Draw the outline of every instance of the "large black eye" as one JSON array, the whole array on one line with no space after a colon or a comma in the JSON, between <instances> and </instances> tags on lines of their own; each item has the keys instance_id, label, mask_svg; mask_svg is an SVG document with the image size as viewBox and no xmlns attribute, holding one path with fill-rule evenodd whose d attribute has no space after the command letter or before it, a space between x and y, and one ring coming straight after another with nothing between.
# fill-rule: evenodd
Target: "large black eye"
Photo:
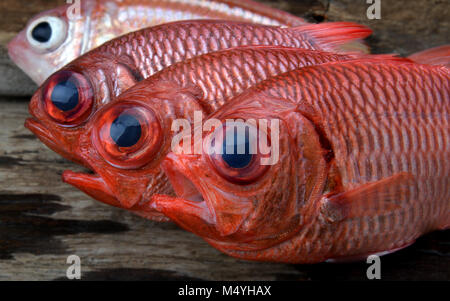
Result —
<instances>
[{"instance_id":1,"label":"large black eye","mask_svg":"<svg viewBox=\"0 0 450 301\"><path fill-rule=\"evenodd\" d=\"M250 146L248 129L245 130L245 132L241 133L243 131L238 131L237 132L235 128L234 134L227 134L223 142L223 150L222 159L232 168L243 168L249 165L251 161L253 156L250 152Z\"/></svg>"},{"instance_id":2,"label":"large black eye","mask_svg":"<svg viewBox=\"0 0 450 301\"><path fill-rule=\"evenodd\" d=\"M51 94L51 100L56 107L61 110L66 112L74 109L78 105L79 101L79 95L77 87L73 82L69 81L62 81L55 85Z\"/></svg>"},{"instance_id":3,"label":"large black eye","mask_svg":"<svg viewBox=\"0 0 450 301\"><path fill-rule=\"evenodd\" d=\"M49 15L45 15L34 20L28 25L26 33L26 37L28 42L35 50L40 51L52 51L56 49L62 45L68 35L68 25L66 21L59 17Z\"/></svg>"},{"instance_id":4,"label":"large black eye","mask_svg":"<svg viewBox=\"0 0 450 301\"><path fill-rule=\"evenodd\" d=\"M136 101L121 100L119 102L110 104L98 111L94 117L92 137L92 141L95 148L106 161L113 166L125 169L136 169L152 162L155 157L155 153L159 152L163 138L163 132L159 120L153 110L144 103Z\"/></svg>"},{"instance_id":5,"label":"large black eye","mask_svg":"<svg viewBox=\"0 0 450 301\"><path fill-rule=\"evenodd\" d=\"M110 130L110 136L116 143L120 147L130 147L136 144L139 140L141 136L141 126L138 120L134 116L126 114L123 114L119 116L112 122Z\"/></svg>"},{"instance_id":6,"label":"large black eye","mask_svg":"<svg viewBox=\"0 0 450 301\"><path fill-rule=\"evenodd\" d=\"M42 97L46 111L51 118L59 124L65 126L75 126L79 125L87 119L92 112L92 110L94 103L93 90L91 84L85 76L77 72L66 70L61 70L50 77L44 85L42 91L43 92Z\"/></svg>"},{"instance_id":7,"label":"large black eye","mask_svg":"<svg viewBox=\"0 0 450 301\"><path fill-rule=\"evenodd\" d=\"M50 40L52 33L52 29L49 23L47 22L41 22L34 27L31 33L32 37L37 41L43 43L47 42Z\"/></svg>"},{"instance_id":8,"label":"large black eye","mask_svg":"<svg viewBox=\"0 0 450 301\"><path fill-rule=\"evenodd\" d=\"M206 149L207 159L218 174L229 182L240 185L244 185L255 182L267 171L269 166L263 163L270 153L264 154L260 151L259 140L264 147L261 139L268 137L266 132L261 131L251 123L245 123L241 121L235 121L229 122L228 121L212 132L212 136L208 136L205 142L204 149ZM267 138L267 143L271 144Z\"/></svg>"}]
</instances>

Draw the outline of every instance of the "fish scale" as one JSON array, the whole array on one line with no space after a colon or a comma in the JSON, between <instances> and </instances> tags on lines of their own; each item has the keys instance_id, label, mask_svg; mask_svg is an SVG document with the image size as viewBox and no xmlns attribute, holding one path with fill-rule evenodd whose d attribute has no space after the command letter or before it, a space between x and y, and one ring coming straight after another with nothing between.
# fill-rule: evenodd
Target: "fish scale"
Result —
<instances>
[{"instance_id":1,"label":"fish scale","mask_svg":"<svg viewBox=\"0 0 450 301\"><path fill-rule=\"evenodd\" d=\"M315 49L320 47L307 40L306 36L302 34L294 34L282 28L270 27L256 27L252 24L223 22L193 22L179 22L157 28L153 28L136 32L114 40L99 47L96 52L109 52L116 56L127 55L131 57L144 78L180 60L222 49L253 44L279 46L289 46L298 48ZM152 61L146 61L147 57L151 57ZM227 40L227 36L234 37Z\"/></svg>"},{"instance_id":2,"label":"fish scale","mask_svg":"<svg viewBox=\"0 0 450 301\"><path fill-rule=\"evenodd\" d=\"M76 58L89 51L116 37L144 28L175 21L198 19L218 19L276 26L299 26L307 23L303 19L282 11L248 0L108 0L84 0L79 3L81 15L74 18L69 17L69 12L75 12L70 8L74 5L69 3L39 14L32 18L25 29L20 32L8 46L9 53L14 62L40 85L53 73ZM65 36L61 43L49 45L49 48L42 49L26 36L40 21L46 22L49 17L59 19L62 25L53 27L51 32Z\"/></svg>"},{"instance_id":3,"label":"fish scale","mask_svg":"<svg viewBox=\"0 0 450 301\"><path fill-rule=\"evenodd\" d=\"M73 130L63 126L53 118L41 103L49 101L43 93L54 80L58 81L61 74L79 72L88 82L93 94L87 101L92 103L92 114L107 103L112 101L122 92L144 79L172 64L200 55L219 50L223 50L233 46L252 46L251 40L258 45L281 45L285 47L292 47L314 45L314 50L329 49L338 50L341 46L360 38L365 37L371 33L367 27L349 22L328 23L305 25L294 28L284 28L221 20L190 20L161 25L148 28L125 35L108 42L71 62L51 77L34 94L30 103L30 112L33 116L33 120L26 123L37 132L51 131L52 142L46 138L42 139L48 146L68 159L78 161L77 154L67 145L78 138L79 134L83 129L82 124L87 122L93 114L83 116L84 120L77 120L77 128Z\"/></svg>"},{"instance_id":4,"label":"fish scale","mask_svg":"<svg viewBox=\"0 0 450 301\"><path fill-rule=\"evenodd\" d=\"M169 193L166 179L161 176L155 180L161 170L160 163L169 151L171 141L175 132L170 130L173 121L180 118L191 120L192 111L197 110L207 115L230 99L251 86L271 76L308 65L353 59L356 55L346 55L280 46L242 46L194 57L172 65L137 83L119 96L110 95L111 104L100 103L88 120L76 127L68 129L56 126L51 121L41 125L45 119L45 112L40 111L39 103L43 93L36 93L31 102L31 111L35 118L27 123L28 128L44 128L51 131L52 142L44 141L56 151L92 169L93 174L75 173L67 170L63 175L63 180L75 186L100 201L136 212L141 209L139 205L150 199L153 193ZM93 137L100 121L108 114L109 110L123 102L130 103L137 106L136 101L146 103L158 116L158 120L163 129L163 143L140 169L117 169L99 153L99 145ZM89 68L98 76L100 70L106 72L110 66L100 60L110 55L104 55L97 59L94 51L79 59ZM129 69L122 68L120 73L109 75L108 82L113 82L115 87L120 85L120 77ZM113 57L125 58L126 45L118 48L112 48ZM142 44L141 40L124 36L124 40L137 41L138 46ZM151 219L152 208L144 212L147 218ZM100 62L92 68L92 56L95 63ZM101 94L109 95L104 90ZM207 33L214 30L206 29ZM160 213L156 218L161 219Z\"/></svg>"},{"instance_id":5,"label":"fish scale","mask_svg":"<svg viewBox=\"0 0 450 301\"><path fill-rule=\"evenodd\" d=\"M306 66L324 63L333 60L346 60L354 58L350 55L341 55L316 52L314 58L306 56L302 51L279 48L278 51L268 51L268 48L248 47L248 50L241 47L237 52L229 52L229 55L223 55L224 52L211 53L206 56L201 56L187 60L179 64L167 67L164 71L156 74L152 77L152 81L156 82L161 81L170 81L182 86L197 85L202 89L203 93L202 103L205 109L205 113L211 113L221 107L227 99L244 91L245 88L262 79L291 70L295 69L299 66Z\"/></svg>"},{"instance_id":6,"label":"fish scale","mask_svg":"<svg viewBox=\"0 0 450 301\"><path fill-rule=\"evenodd\" d=\"M267 81L256 89L271 97L279 97L307 103L317 110L325 122L326 133L332 143L337 164L345 187L351 187L371 181L389 177L396 173L407 171L413 173L417 181L417 187L412 187L398 198L396 202L405 208L374 216L366 216L344 220L338 225L325 226L318 220L300 231L299 235L291 241L283 243L276 247L277 261L291 260L295 258L301 258L303 262L313 262L319 259L312 254L319 254L325 258L363 254L369 252L392 250L413 242L421 234L434 229L447 219L450 211L449 172L450 168L448 161L450 152L447 140L450 133L448 126L449 96L449 71L444 68L435 68L431 71L425 66L413 66L409 64L392 65L373 63L342 63L325 65L321 68L308 67L301 71L290 72ZM368 90L378 85L382 88L377 96L380 101L370 102L351 90L363 83ZM399 94L390 94L383 92L392 88L384 78L384 73L397 78L395 90L409 90L411 98L398 97ZM361 136L371 136L370 127L376 127L378 134L373 140L374 146L370 149L360 146L361 139L350 135L358 130ZM244 258L258 258L266 255L247 252L226 251ZM425 88L431 80L435 88L432 95L416 92ZM380 122L386 114L397 114L397 122ZM402 138L410 141L412 148L398 147L394 141L402 141ZM354 168L367 160L371 168ZM429 113L426 122L421 113L424 110ZM368 120L373 121L357 129L354 125L363 124ZM433 137L438 137L443 143L432 142ZM336 80L334 87L328 84L330 79ZM391 160L391 164L385 162L386 156ZM407 113L406 117L398 117L402 113ZM342 140L350 144L346 146L342 145ZM354 120L342 119L343 115ZM347 93L335 93L344 89ZM357 77L358 81L348 80ZM372 112L379 112L375 117ZM426 97L417 99L418 95ZM378 152L372 153L375 148ZM386 169L386 164L391 166Z\"/></svg>"}]
</instances>

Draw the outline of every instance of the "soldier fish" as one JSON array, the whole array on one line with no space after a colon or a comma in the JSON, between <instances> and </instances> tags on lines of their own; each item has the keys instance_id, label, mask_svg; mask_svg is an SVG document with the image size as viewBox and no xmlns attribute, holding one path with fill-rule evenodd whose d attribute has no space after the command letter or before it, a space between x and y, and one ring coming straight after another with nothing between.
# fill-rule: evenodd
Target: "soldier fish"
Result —
<instances>
[{"instance_id":1,"label":"soldier fish","mask_svg":"<svg viewBox=\"0 0 450 301\"><path fill-rule=\"evenodd\" d=\"M342 43L367 36L371 31L365 27L351 23L328 23L309 25L292 28L284 28L247 23L226 21L201 20L169 23L131 33L110 41L78 58L51 76L34 94L28 108L32 117L26 121L25 126L38 136L48 147L70 160L80 162L79 154L73 153L71 145L77 140L85 125L96 111L136 83L173 64L202 54L244 45L262 45L285 46L310 49L333 49Z\"/></svg>"},{"instance_id":2,"label":"soldier fish","mask_svg":"<svg viewBox=\"0 0 450 301\"><path fill-rule=\"evenodd\" d=\"M124 34L144 28L174 21L193 19L223 19L233 21L242 21L277 26L298 26L306 23L303 19L259 3L247 0L81 0L41 13L32 18L27 25L8 45L9 55L14 62L40 86L50 75L74 59L109 40Z\"/></svg>"},{"instance_id":3,"label":"soldier fish","mask_svg":"<svg viewBox=\"0 0 450 301\"><path fill-rule=\"evenodd\" d=\"M177 63L140 82L120 95L116 100L98 110L87 123L77 129L77 138L70 141L67 148L80 163L92 170L93 174L64 171L63 176L64 181L75 186L98 200L117 207L127 208L148 218L155 219L151 214L161 215L147 207L140 206L149 200L154 193L173 193L172 187L160 167L162 161L171 148L173 139L180 129L173 128L173 121L180 119L186 120L183 127L190 127L195 113L206 116L222 106L228 100L265 79L298 68L333 61L341 61L353 59L354 55L344 55L294 48L266 46L235 48L207 54Z\"/></svg>"},{"instance_id":4,"label":"soldier fish","mask_svg":"<svg viewBox=\"0 0 450 301\"><path fill-rule=\"evenodd\" d=\"M192 138L194 147L200 143L203 151L199 154L181 152L176 149L165 157L162 165L178 197L154 195L149 206L159 211L184 228L202 237L214 247L231 256L251 260L297 263L315 263L325 261L355 260L373 254L385 254L407 247L423 234L431 231L450 228L450 116L450 73L447 67L424 65L401 61L363 59L354 61L328 63L306 67L271 78L246 91L209 116L220 121L219 126L203 133L203 140ZM253 153L249 147L263 138L279 150L279 160L267 165L263 161L270 153L262 152L259 146ZM230 140L224 133L233 130L225 120L233 120L248 129ZM276 127L263 128L250 120L273 122L278 121L278 138L272 135ZM229 144L235 151L238 144L247 146L240 152L217 152Z\"/></svg>"}]
</instances>

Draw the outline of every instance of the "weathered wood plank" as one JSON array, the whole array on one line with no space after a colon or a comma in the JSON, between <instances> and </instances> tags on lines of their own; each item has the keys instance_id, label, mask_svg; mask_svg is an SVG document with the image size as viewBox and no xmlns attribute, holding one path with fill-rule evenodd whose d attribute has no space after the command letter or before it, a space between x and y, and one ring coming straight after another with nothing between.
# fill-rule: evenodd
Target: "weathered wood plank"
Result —
<instances>
[{"instance_id":1,"label":"weathered wood plank","mask_svg":"<svg viewBox=\"0 0 450 301\"><path fill-rule=\"evenodd\" d=\"M222 280L273 280L366 279L366 263L340 264L324 264L305 266L240 261L224 255L212 248L199 238L170 223L158 223L145 220L122 210L98 203L60 180L63 169L81 170L78 166L62 159L45 147L22 126L27 114L27 102L0 99L0 280L11 280L64 279L67 266L65 262L68 255L73 254L81 256L83 279L105 279L176 280L199 279ZM383 279L417 279L439 280L450 279L450 231L432 233L419 240L416 245L398 253L383 257L382 264Z\"/></svg>"}]
</instances>

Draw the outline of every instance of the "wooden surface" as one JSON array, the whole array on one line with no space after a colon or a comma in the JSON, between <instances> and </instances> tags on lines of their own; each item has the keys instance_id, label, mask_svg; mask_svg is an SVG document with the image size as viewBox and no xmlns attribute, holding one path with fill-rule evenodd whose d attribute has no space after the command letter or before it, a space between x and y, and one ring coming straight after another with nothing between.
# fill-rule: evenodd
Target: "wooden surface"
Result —
<instances>
[{"instance_id":1,"label":"wooden surface","mask_svg":"<svg viewBox=\"0 0 450 301\"><path fill-rule=\"evenodd\" d=\"M0 19L0 75L0 142L0 280L42 280L65 279L67 255L75 254L81 257L82 279L131 280L188 280L192 279L233 280L320 280L328 279L365 280L368 264L363 262L347 264L292 265L250 262L233 259L208 246L204 241L170 223L157 223L148 221L121 210L98 203L60 180L61 172L66 169L81 170L78 166L62 159L42 145L34 136L22 126L27 115L27 98L16 95L29 95L36 88L6 58L4 45L24 24L29 17L42 9L52 6L59 1L31 1L3 0L0 4L0 10L6 17ZM406 1L382 0L382 20L368 21L365 17L366 1L341 0L337 1L293 0L289 1L263 1L312 20L351 20L370 25L376 32L369 42L375 52L396 52L407 54L429 47L449 43L449 0L428 0ZM382 280L450 280L450 231L441 231L426 235L411 247L397 253L382 257Z\"/></svg>"}]
</instances>

